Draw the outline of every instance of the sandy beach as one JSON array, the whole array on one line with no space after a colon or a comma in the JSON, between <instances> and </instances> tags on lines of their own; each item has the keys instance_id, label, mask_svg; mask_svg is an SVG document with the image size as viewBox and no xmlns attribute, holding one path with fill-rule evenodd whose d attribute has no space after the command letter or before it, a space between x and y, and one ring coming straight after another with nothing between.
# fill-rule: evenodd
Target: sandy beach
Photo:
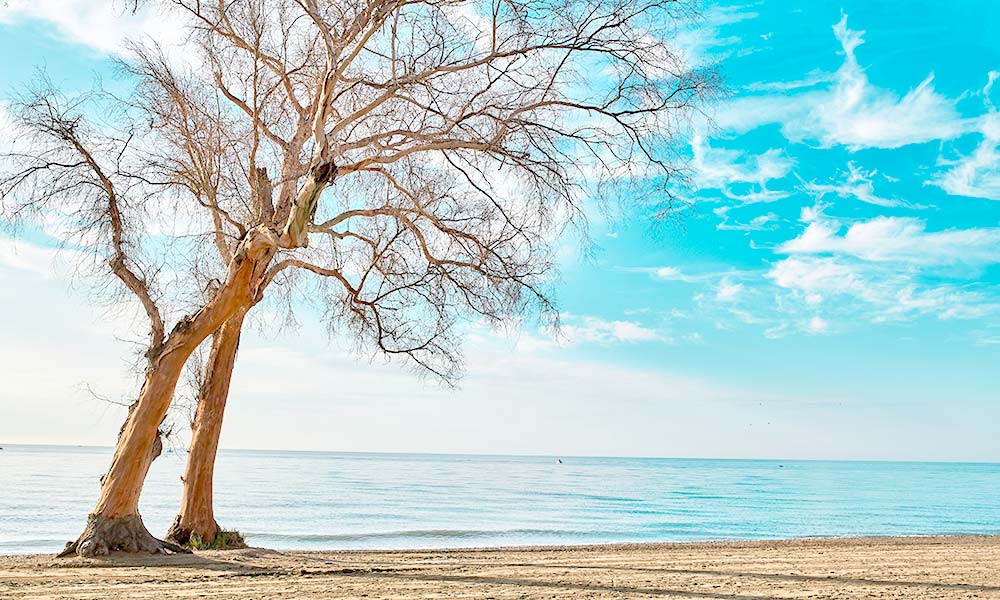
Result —
<instances>
[{"instance_id":1,"label":"sandy beach","mask_svg":"<svg viewBox=\"0 0 1000 600\"><path fill-rule=\"evenodd\" d=\"M926 537L707 543L433 551L365 552L280 552L262 549L157 557L117 557L103 560L55 559L50 556L0 556L0 599L87 599L203 598L243 600L289 598L480 598L484 599L563 598L711 598L741 600L792 598L1000 598L1000 537Z\"/></svg>"}]
</instances>

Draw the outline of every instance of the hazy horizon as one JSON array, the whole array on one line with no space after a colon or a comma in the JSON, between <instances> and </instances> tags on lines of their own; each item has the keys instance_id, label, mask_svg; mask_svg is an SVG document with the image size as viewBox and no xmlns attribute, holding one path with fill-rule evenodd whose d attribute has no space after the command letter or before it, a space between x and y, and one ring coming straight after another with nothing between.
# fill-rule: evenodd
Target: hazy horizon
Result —
<instances>
[{"instance_id":1,"label":"hazy horizon","mask_svg":"<svg viewBox=\"0 0 1000 600\"><path fill-rule=\"evenodd\" d=\"M219 452L334 454L421 456L504 458L599 459L662 460L776 462L838 462L911 463L1000 465L1000 461L955 460L939 459L930 460L910 459L856 458L847 459L825 458L749 457L719 456L665 456L558 454L523 454L512 452L446 452L362 450L268 448L220 447ZM114 445L75 444L71 443L11 443L0 441L0 448L15 447L80 448L113 451ZM162 451L166 454L184 454L188 450L183 447L173 447L168 443Z\"/></svg>"}]
</instances>

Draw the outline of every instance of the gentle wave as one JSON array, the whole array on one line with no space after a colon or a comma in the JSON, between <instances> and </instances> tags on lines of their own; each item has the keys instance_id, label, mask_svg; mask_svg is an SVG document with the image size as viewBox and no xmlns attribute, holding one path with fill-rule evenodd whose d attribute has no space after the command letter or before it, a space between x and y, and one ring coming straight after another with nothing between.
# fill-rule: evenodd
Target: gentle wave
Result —
<instances>
[{"instance_id":1,"label":"gentle wave","mask_svg":"<svg viewBox=\"0 0 1000 600\"><path fill-rule=\"evenodd\" d=\"M493 530L474 530L443 529L439 530L411 530L334 534L301 534L266 532L245 532L245 537L267 541L272 540L314 542L340 542L373 541L388 539L456 539L518 537L551 536L568 538L573 537L586 537L595 533L591 530L521 529Z\"/></svg>"},{"instance_id":2,"label":"gentle wave","mask_svg":"<svg viewBox=\"0 0 1000 600\"><path fill-rule=\"evenodd\" d=\"M23 547L49 548L48 547L60 548L69 540L65 539L20 539L7 541L0 540L0 549L16 550Z\"/></svg>"}]
</instances>

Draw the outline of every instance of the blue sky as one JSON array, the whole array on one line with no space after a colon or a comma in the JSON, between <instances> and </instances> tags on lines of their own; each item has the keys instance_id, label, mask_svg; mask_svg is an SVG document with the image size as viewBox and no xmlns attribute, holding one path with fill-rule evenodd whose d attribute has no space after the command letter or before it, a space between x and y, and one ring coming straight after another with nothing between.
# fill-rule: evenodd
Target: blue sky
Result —
<instances>
[{"instance_id":1,"label":"blue sky","mask_svg":"<svg viewBox=\"0 0 1000 600\"><path fill-rule=\"evenodd\" d=\"M695 63L718 65L731 94L710 110L714 123L695 123L687 145L692 187L679 193L690 204L679 224L652 226L636 213L594 223L595 255L582 259L567 239L558 294L566 325L559 341L533 328L508 337L474 329L468 345L469 377L457 392L421 383L394 366L355 360L306 318L302 329L276 336L252 333L243 343L223 445L234 447L621 455L1000 460L995 424L1000 422L1000 119L998 5L988 2L950 2L947 12L928 2L768 2L706 5L703 20L676 41ZM23 318L3 324L0 353L14 380L0 398L0 442L110 443L121 420L118 411L96 403L79 386L85 380L107 395L127 397L136 385L126 369L128 349L113 333L130 327L120 313L90 306L50 248L33 246L29 238L0 245L0 299ZM18 57L0 64L0 93L8 95L43 66L58 85L83 90L96 77L113 82L109 61L123 35L176 36L156 15L118 16L76 0L67 4L14 1L0 11L0 54ZM269 370L286 361L306 370L294 387L294 400L276 407L266 391L279 388ZM54 375L42 362L70 366Z\"/></svg>"},{"instance_id":2,"label":"blue sky","mask_svg":"<svg viewBox=\"0 0 1000 600\"><path fill-rule=\"evenodd\" d=\"M988 26L992 5L968 3L946 15L913 8L869 3L811 6L808 11L768 3L707 12L717 45L709 50L735 94L715 111L717 129L707 128L695 135L693 180L700 188L680 230L666 228L653 238L642 226L610 227L597 266L579 263L568 270L563 306L568 312L595 313L638 322L675 343L660 344L663 354L636 348L629 360L683 364L710 373L723 371L758 380L773 380L773 364L789 365L781 383L821 386L836 378L852 389L865 389L900 374L892 395L958 392L981 381L980 393L995 383L990 366L997 357L999 228L996 91L988 89L1000 60Z\"/></svg>"}]
</instances>

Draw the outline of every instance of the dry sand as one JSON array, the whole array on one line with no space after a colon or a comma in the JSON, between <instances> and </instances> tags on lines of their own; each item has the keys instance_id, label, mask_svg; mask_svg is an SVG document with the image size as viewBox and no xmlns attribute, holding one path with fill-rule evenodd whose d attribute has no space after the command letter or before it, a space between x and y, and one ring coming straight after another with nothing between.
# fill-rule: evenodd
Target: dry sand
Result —
<instances>
[{"instance_id":1,"label":"dry sand","mask_svg":"<svg viewBox=\"0 0 1000 600\"><path fill-rule=\"evenodd\" d=\"M519 599L532 598L714 598L736 600L795 598L1000 598L1000 537L929 537L601 546L592 547L386 552L280 552L262 549L160 557L117 557L105 560L55 559L50 556L0 557L0 598L49 599L210 599L443 598Z\"/></svg>"}]
</instances>

